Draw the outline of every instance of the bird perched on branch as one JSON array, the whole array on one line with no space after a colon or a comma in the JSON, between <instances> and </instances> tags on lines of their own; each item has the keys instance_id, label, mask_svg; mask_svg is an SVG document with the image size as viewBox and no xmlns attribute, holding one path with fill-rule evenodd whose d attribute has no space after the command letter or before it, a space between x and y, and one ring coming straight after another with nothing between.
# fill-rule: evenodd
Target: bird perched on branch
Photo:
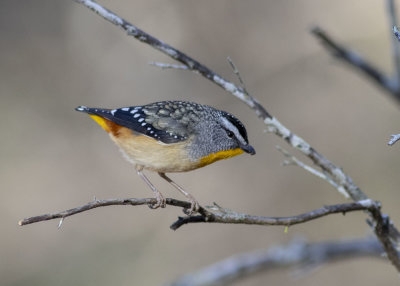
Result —
<instances>
[{"instance_id":1,"label":"bird perched on branch","mask_svg":"<svg viewBox=\"0 0 400 286\"><path fill-rule=\"evenodd\" d=\"M154 192L157 202L151 208L165 207L166 201L164 197L143 173L144 168L156 172L188 198L191 203L190 214L198 210L199 205L195 198L168 177L165 173L174 172L184 172L200 168L219 160L228 158L244 153L255 154L254 148L249 144L245 127L236 117L224 111L218 110L212 107L191 102L179 101L162 101L140 106L125 107L116 109L89 108L85 106L80 106L75 109L88 114L109 134L111 138L120 148L126 159L135 165L137 173Z\"/></svg>"}]
</instances>

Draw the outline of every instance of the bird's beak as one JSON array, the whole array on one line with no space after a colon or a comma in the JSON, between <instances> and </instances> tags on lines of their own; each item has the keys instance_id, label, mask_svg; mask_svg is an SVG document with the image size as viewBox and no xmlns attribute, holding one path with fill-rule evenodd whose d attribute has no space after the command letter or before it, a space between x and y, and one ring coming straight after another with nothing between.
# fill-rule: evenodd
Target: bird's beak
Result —
<instances>
[{"instance_id":1,"label":"bird's beak","mask_svg":"<svg viewBox=\"0 0 400 286\"><path fill-rule=\"evenodd\" d=\"M250 145L248 144L246 145L242 145L240 148L247 153L248 153L252 155L256 154L256 153L255 149Z\"/></svg>"}]
</instances>

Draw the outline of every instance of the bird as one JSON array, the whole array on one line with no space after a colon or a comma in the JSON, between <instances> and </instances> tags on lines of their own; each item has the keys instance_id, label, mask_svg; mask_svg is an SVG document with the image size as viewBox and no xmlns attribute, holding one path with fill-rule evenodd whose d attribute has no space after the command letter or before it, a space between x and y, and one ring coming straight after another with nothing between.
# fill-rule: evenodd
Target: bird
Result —
<instances>
[{"instance_id":1,"label":"bird","mask_svg":"<svg viewBox=\"0 0 400 286\"><path fill-rule=\"evenodd\" d=\"M147 170L155 172L179 191L190 201L190 209L186 210L188 214L196 213L200 207L199 203L193 196L167 176L166 173L185 172L200 168L222 159L230 158L243 153L256 154L255 150L249 143L246 129L239 119L227 112L209 106L187 101L160 101L144 105L125 107L114 109L92 108L80 105L76 110L87 114L106 131L120 149L124 157L134 165L137 173L153 191L157 202L149 206L153 209L166 206L166 200L159 190L155 187L142 171Z\"/></svg>"}]
</instances>

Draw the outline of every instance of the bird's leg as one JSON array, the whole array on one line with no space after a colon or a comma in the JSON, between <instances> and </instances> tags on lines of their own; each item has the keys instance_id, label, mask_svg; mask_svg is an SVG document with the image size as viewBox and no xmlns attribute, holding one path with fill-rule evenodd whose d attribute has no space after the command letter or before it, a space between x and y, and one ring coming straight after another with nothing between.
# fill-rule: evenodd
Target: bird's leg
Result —
<instances>
[{"instance_id":1,"label":"bird's leg","mask_svg":"<svg viewBox=\"0 0 400 286\"><path fill-rule=\"evenodd\" d=\"M137 173L146 183L152 190L154 192L157 203L152 205L149 205L150 208L155 209L161 207L161 208L165 208L166 204L166 200L163 196L150 181L143 173L142 171L144 167L138 166L136 168Z\"/></svg>"},{"instance_id":2,"label":"bird's leg","mask_svg":"<svg viewBox=\"0 0 400 286\"><path fill-rule=\"evenodd\" d=\"M181 187L177 184L164 173L159 172L158 174L164 179L172 185L179 191L187 198L188 198L191 204L191 206L189 210L187 212L188 215L190 215L198 211L200 207L199 208L199 204L197 201L192 195L187 192Z\"/></svg>"}]
</instances>

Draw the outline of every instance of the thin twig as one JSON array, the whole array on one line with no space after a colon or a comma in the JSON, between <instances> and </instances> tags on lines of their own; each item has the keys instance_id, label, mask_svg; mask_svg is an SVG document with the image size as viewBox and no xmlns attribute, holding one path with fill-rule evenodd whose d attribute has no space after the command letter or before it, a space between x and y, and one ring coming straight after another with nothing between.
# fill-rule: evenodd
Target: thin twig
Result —
<instances>
[{"instance_id":1,"label":"thin twig","mask_svg":"<svg viewBox=\"0 0 400 286\"><path fill-rule=\"evenodd\" d=\"M288 217L271 217L257 216L239 213L234 212L220 207L209 207L205 208L201 207L199 211L200 215L196 216L179 217L177 221L170 228L175 230L185 224L199 222L236 224L259 225L278 225L289 226L302 223L332 214L350 212L364 210L374 210L378 209L379 212L380 205L371 200L367 200L353 203L341 204L327 206L305 213L296 216ZM155 198L130 198L128 199L119 199L97 200L92 201L84 205L59 212L41 215L23 219L17 223L21 226L34 223L61 218L61 223L67 217L99 207L128 205L132 206L145 205L151 205L157 202ZM188 202L167 198L166 203L172 206L180 207L186 209L192 205Z\"/></svg>"},{"instance_id":2,"label":"thin twig","mask_svg":"<svg viewBox=\"0 0 400 286\"><path fill-rule=\"evenodd\" d=\"M164 63L158 62L150 62L149 64L160 68L163 69L177 69L188 70L189 68L185 65L177 65Z\"/></svg>"},{"instance_id":3,"label":"thin twig","mask_svg":"<svg viewBox=\"0 0 400 286\"><path fill-rule=\"evenodd\" d=\"M325 263L333 262L339 259L353 259L361 257L382 258L381 254L383 250L380 244L375 237L370 236L362 239L348 240L337 242L330 242L308 243L302 239L296 238L286 245L278 245L265 250L259 250L251 252L239 254L232 256L192 273L186 274L165 286L197 286L226 285L231 282L251 276L258 272L273 270L277 268L283 269L296 267L300 269L309 269Z\"/></svg>"},{"instance_id":4,"label":"thin twig","mask_svg":"<svg viewBox=\"0 0 400 286\"><path fill-rule=\"evenodd\" d=\"M397 27L398 26L393 26L392 30L395 36L398 40L399 42L400 40L400 32Z\"/></svg>"},{"instance_id":5,"label":"thin twig","mask_svg":"<svg viewBox=\"0 0 400 286\"><path fill-rule=\"evenodd\" d=\"M391 134L391 138L388 142L388 146L389 144L390 146L394 144L399 140L400 140L400 134L393 134L392 136Z\"/></svg>"},{"instance_id":6,"label":"thin twig","mask_svg":"<svg viewBox=\"0 0 400 286\"><path fill-rule=\"evenodd\" d=\"M248 91L238 69L231 58L229 57L227 57L227 59L232 68L234 73L237 77L239 81L241 87L246 94L249 95Z\"/></svg>"},{"instance_id":7,"label":"thin twig","mask_svg":"<svg viewBox=\"0 0 400 286\"><path fill-rule=\"evenodd\" d=\"M158 202L155 198L128 198L126 199L118 199L98 200L96 199L84 205L59 212L46 214L41 215L27 218L19 221L18 224L21 226L34 223L50 220L61 218L62 219L61 223L66 217L74 215L83 212L88 211L95 208L108 206L127 205L135 206L142 205L152 205ZM188 202L167 198L165 203L172 206L181 207L185 209L189 209L192 205ZM209 212L204 209L205 208L200 208L199 212L205 217L209 216Z\"/></svg>"},{"instance_id":8,"label":"thin twig","mask_svg":"<svg viewBox=\"0 0 400 286\"><path fill-rule=\"evenodd\" d=\"M348 64L364 74L368 78L374 82L392 95L399 101L400 99L400 95L399 88L397 82L390 77L387 76L381 71L358 54L351 50L338 43L322 29L318 27L313 27L312 32L334 56Z\"/></svg>"},{"instance_id":9,"label":"thin twig","mask_svg":"<svg viewBox=\"0 0 400 286\"><path fill-rule=\"evenodd\" d=\"M397 83L397 88L395 89L399 90L400 86L400 51L399 44L396 38L392 36L391 38L392 40L392 50L395 72L393 76L393 83ZM386 4L387 8L389 21L390 23L390 27L396 27L397 25L397 18L395 4L394 0L386 0Z\"/></svg>"},{"instance_id":10,"label":"thin twig","mask_svg":"<svg viewBox=\"0 0 400 286\"><path fill-rule=\"evenodd\" d=\"M257 216L239 213L218 207L216 211L212 211L212 215L206 218L203 216L192 216L180 217L171 227L174 231L185 224L202 222L213 223L239 224L256 225L268 225L291 226L309 221L332 214L341 213L345 213L355 211L375 209L379 210L380 205L371 200L364 200L366 201L325 206L321 208L305 213L289 217L275 217Z\"/></svg>"},{"instance_id":11,"label":"thin twig","mask_svg":"<svg viewBox=\"0 0 400 286\"><path fill-rule=\"evenodd\" d=\"M349 198L348 193L344 190L342 186L338 185L328 174L321 172L310 166L304 163L293 155L289 153L289 152L278 145L275 147L288 159L284 161L285 166L286 165L292 165L290 164L296 165L302 168L308 172L326 181L336 189L343 195L347 198Z\"/></svg>"}]
</instances>

